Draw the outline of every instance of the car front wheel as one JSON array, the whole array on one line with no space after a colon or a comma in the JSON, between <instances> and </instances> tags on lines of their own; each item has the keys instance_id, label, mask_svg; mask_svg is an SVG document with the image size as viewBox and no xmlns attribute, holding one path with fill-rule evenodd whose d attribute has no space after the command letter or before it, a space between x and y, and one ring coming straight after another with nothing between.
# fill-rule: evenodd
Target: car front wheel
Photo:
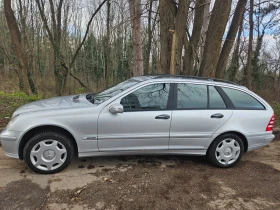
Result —
<instances>
[{"instance_id":1,"label":"car front wheel","mask_svg":"<svg viewBox=\"0 0 280 210\"><path fill-rule=\"evenodd\" d=\"M239 162L244 152L244 145L240 137L234 134L225 134L216 138L209 148L207 153L208 159L209 157L210 162L216 166L225 168L234 166L235 165Z\"/></svg>"},{"instance_id":2,"label":"car front wheel","mask_svg":"<svg viewBox=\"0 0 280 210\"><path fill-rule=\"evenodd\" d=\"M72 143L66 135L54 132L43 132L37 134L30 139L25 146L23 153L23 157L26 163L33 171L44 174L51 174L59 172L66 168L70 163L74 155L74 149Z\"/></svg>"}]
</instances>

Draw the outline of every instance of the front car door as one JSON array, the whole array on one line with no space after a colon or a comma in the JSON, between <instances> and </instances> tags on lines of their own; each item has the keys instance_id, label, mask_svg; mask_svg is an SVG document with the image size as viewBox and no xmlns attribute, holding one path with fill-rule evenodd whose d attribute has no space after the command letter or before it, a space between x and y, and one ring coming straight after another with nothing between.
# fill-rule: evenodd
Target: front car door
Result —
<instances>
[{"instance_id":1,"label":"front car door","mask_svg":"<svg viewBox=\"0 0 280 210\"><path fill-rule=\"evenodd\" d=\"M170 135L169 150L201 150L205 149L206 144L216 130L222 126L232 115L232 110L229 109L218 91L214 86L208 86L204 84L180 83L176 83L175 92L174 108L172 116L172 121L170 131Z\"/></svg>"},{"instance_id":2,"label":"front car door","mask_svg":"<svg viewBox=\"0 0 280 210\"><path fill-rule=\"evenodd\" d=\"M109 110L110 104L103 109L99 115L98 124L98 143L99 151L126 151L149 150L168 150L169 135L171 119L171 103L172 93L171 89L172 85L168 83L156 83L152 84L147 84L117 99L113 102L111 104L122 104L124 108L124 113L112 114Z\"/></svg>"}]
</instances>

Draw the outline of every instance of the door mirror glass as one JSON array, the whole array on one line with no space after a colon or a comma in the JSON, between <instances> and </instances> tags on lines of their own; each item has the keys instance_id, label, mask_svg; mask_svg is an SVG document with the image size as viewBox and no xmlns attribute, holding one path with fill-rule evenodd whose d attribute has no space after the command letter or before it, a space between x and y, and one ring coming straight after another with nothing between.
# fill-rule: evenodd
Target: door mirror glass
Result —
<instances>
[{"instance_id":1,"label":"door mirror glass","mask_svg":"<svg viewBox=\"0 0 280 210\"><path fill-rule=\"evenodd\" d=\"M109 110L112 114L123 113L123 109L124 110L122 105L120 104L114 104L110 106L109 109Z\"/></svg>"}]
</instances>

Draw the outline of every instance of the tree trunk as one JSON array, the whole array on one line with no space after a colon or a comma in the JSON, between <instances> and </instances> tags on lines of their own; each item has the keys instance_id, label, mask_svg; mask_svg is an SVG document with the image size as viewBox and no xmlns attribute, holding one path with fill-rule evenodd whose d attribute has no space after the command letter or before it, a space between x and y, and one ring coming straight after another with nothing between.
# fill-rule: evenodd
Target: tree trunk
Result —
<instances>
[{"instance_id":1,"label":"tree trunk","mask_svg":"<svg viewBox=\"0 0 280 210\"><path fill-rule=\"evenodd\" d=\"M159 3L159 7L160 27L160 72L168 74L169 72L170 65L171 61L171 57L172 37L172 33L169 29L174 30L175 26L174 22L176 11L176 7L175 2L174 2L170 0L160 0Z\"/></svg>"},{"instance_id":2,"label":"tree trunk","mask_svg":"<svg viewBox=\"0 0 280 210\"><path fill-rule=\"evenodd\" d=\"M111 73L110 68L111 70L110 66L111 68L110 60L111 62L110 55L110 17L111 5L110 0L107 0L107 12L106 29L106 46L105 63L105 87L108 88L109 84L110 77L112 76Z\"/></svg>"},{"instance_id":3,"label":"tree trunk","mask_svg":"<svg viewBox=\"0 0 280 210\"><path fill-rule=\"evenodd\" d=\"M247 1L248 0L239 0L235 10L233 18L225 41L223 45L222 51L221 51L217 67L216 72L216 78L223 78L226 68L229 56L230 53L235 40L235 39L238 29L239 26L242 21L245 8Z\"/></svg>"},{"instance_id":4,"label":"tree trunk","mask_svg":"<svg viewBox=\"0 0 280 210\"><path fill-rule=\"evenodd\" d=\"M261 33L262 34L258 34L258 38L257 38L254 52L252 52L252 67L251 71L253 79L252 77L252 80L253 86L258 88L259 89L261 85L261 79L262 81L261 74L261 68L259 63L260 59L261 50L263 42L263 39L265 34L265 30L263 29Z\"/></svg>"},{"instance_id":5,"label":"tree trunk","mask_svg":"<svg viewBox=\"0 0 280 210\"><path fill-rule=\"evenodd\" d=\"M217 65L221 47L222 39L226 26L230 12L232 0L218 0L220 1L215 1L214 7L212 12L206 38L204 51L200 68L199 72L199 76L203 76L214 77Z\"/></svg>"},{"instance_id":6,"label":"tree trunk","mask_svg":"<svg viewBox=\"0 0 280 210\"><path fill-rule=\"evenodd\" d=\"M210 0L206 2L204 6L203 19L203 23L201 31L200 46L199 54L198 59L198 64L195 74L196 75L198 74L198 70L200 69L201 62L204 50L206 38L208 28L210 20L211 15L210 12L210 8L211 0Z\"/></svg>"},{"instance_id":7,"label":"tree trunk","mask_svg":"<svg viewBox=\"0 0 280 210\"><path fill-rule=\"evenodd\" d=\"M28 28L26 22L26 12L23 12L22 0L19 0L19 13L22 30L21 31L21 38L22 36L21 44L22 48L26 55L26 60L25 60L27 67L27 77L29 86L32 93L33 94L37 95L37 89L33 76L33 69L32 50L34 50L30 46L27 34L27 30Z\"/></svg>"},{"instance_id":8,"label":"tree trunk","mask_svg":"<svg viewBox=\"0 0 280 210\"><path fill-rule=\"evenodd\" d=\"M228 70L228 77L230 81L235 81L236 75L239 68L239 56L241 37L243 29L243 18L240 24L238 35L235 48L233 54L232 53L232 58L230 66ZM244 13L243 11L243 15L244 17Z\"/></svg>"},{"instance_id":9,"label":"tree trunk","mask_svg":"<svg viewBox=\"0 0 280 210\"><path fill-rule=\"evenodd\" d=\"M129 0L129 5L131 24L132 29L133 49L133 76L138 76L143 75L143 58L141 42L141 0Z\"/></svg>"},{"instance_id":10,"label":"tree trunk","mask_svg":"<svg viewBox=\"0 0 280 210\"><path fill-rule=\"evenodd\" d=\"M148 20L147 33L147 42L146 47L144 53L144 73L145 75L149 73L150 61L151 48L152 40L152 9L153 1L155 0L149 0Z\"/></svg>"},{"instance_id":11,"label":"tree trunk","mask_svg":"<svg viewBox=\"0 0 280 210\"><path fill-rule=\"evenodd\" d=\"M183 50L184 39L186 32L186 26L188 14L188 10L189 0L180 0L179 2L177 11L175 19L175 29L176 30L172 31L173 35L172 40L171 59L170 64L170 74L177 74L181 72L182 48Z\"/></svg>"},{"instance_id":12,"label":"tree trunk","mask_svg":"<svg viewBox=\"0 0 280 210\"><path fill-rule=\"evenodd\" d=\"M20 69L19 74L20 79L19 80L19 84L20 90L25 92L26 94L30 94L30 89L33 94L37 94L37 90L33 79L32 74L30 74L29 66L28 64L29 60L28 55L24 48L23 39L21 34L13 11L11 7L11 0L4 0L4 7L5 15L10 33L11 40L18 60Z\"/></svg>"},{"instance_id":13,"label":"tree trunk","mask_svg":"<svg viewBox=\"0 0 280 210\"><path fill-rule=\"evenodd\" d=\"M54 49L53 55L54 63L53 65L54 69L55 80L56 88L56 94L58 95L62 95L62 94L65 90L64 82L66 82L66 70L61 67L60 61L64 59L61 58L61 54L60 43L57 43L56 47L58 48Z\"/></svg>"},{"instance_id":14,"label":"tree trunk","mask_svg":"<svg viewBox=\"0 0 280 210\"><path fill-rule=\"evenodd\" d=\"M195 11L193 28L191 38L190 38L188 46L185 45L185 54L184 58L185 60L184 71L182 71L186 74L193 75L194 71L194 63L197 52L198 44L200 40L201 32L203 24L204 10L204 9L208 3L207 4L207 0L197 0L195 6Z\"/></svg>"},{"instance_id":15,"label":"tree trunk","mask_svg":"<svg viewBox=\"0 0 280 210\"><path fill-rule=\"evenodd\" d=\"M50 6L51 26L52 30L49 28L47 20L44 9L44 2L40 2L39 0L36 0L37 5L40 12L40 15L42 19L44 26L45 27L48 34L48 37L51 43L53 50L53 56L54 64L53 62L55 80L56 90L56 94L58 95L62 95L63 90L65 86L64 84L66 81L67 73L65 69L64 70L60 64L60 61L63 60L61 56L61 20L62 8L63 0L59 0L59 3L57 7L57 10L55 11L53 0L49 0Z\"/></svg>"},{"instance_id":16,"label":"tree trunk","mask_svg":"<svg viewBox=\"0 0 280 210\"><path fill-rule=\"evenodd\" d=\"M254 0L250 0L250 4L249 19L250 28L249 35L248 53L247 63L246 70L246 82L247 88L252 89L251 79L252 65L252 60L253 42L253 31L254 29L253 14Z\"/></svg>"}]
</instances>

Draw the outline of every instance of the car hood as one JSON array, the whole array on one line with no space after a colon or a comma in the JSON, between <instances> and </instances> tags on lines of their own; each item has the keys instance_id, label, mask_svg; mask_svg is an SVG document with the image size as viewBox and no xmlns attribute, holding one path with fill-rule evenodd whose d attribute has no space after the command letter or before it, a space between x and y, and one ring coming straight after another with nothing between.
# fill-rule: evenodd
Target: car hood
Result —
<instances>
[{"instance_id":1,"label":"car hood","mask_svg":"<svg viewBox=\"0 0 280 210\"><path fill-rule=\"evenodd\" d=\"M86 98L86 94L82 94L84 95L75 95L58 97L50 98L37 101L26 104L18 108L14 113L12 117L13 117L20 114L28 112L42 111L47 110L75 108L79 107L90 106L94 106L93 104L89 102Z\"/></svg>"}]
</instances>

